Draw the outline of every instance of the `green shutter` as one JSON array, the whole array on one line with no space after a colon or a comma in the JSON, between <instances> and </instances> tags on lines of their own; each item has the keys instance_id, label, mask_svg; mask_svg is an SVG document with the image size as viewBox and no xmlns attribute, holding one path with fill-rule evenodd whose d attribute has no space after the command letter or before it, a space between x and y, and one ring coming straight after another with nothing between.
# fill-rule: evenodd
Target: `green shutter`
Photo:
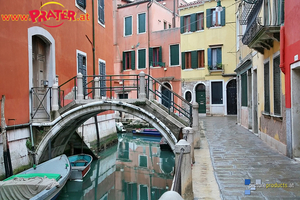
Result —
<instances>
[{"instance_id":1,"label":"green shutter","mask_svg":"<svg viewBox=\"0 0 300 200\"><path fill-rule=\"evenodd\" d=\"M179 65L179 45L171 45L170 48L171 64L171 66L178 65Z\"/></svg>"},{"instance_id":2,"label":"green shutter","mask_svg":"<svg viewBox=\"0 0 300 200\"><path fill-rule=\"evenodd\" d=\"M131 69L134 70L135 68L135 51L131 51Z\"/></svg>"},{"instance_id":3,"label":"green shutter","mask_svg":"<svg viewBox=\"0 0 300 200\"><path fill-rule=\"evenodd\" d=\"M125 20L125 36L133 34L132 33L132 17L126 17Z\"/></svg>"},{"instance_id":4,"label":"green shutter","mask_svg":"<svg viewBox=\"0 0 300 200\"><path fill-rule=\"evenodd\" d=\"M149 48L149 68L151 65L151 63L153 67L153 48Z\"/></svg>"},{"instance_id":5,"label":"green shutter","mask_svg":"<svg viewBox=\"0 0 300 200\"><path fill-rule=\"evenodd\" d=\"M217 64L222 64L222 49L221 48L217 48Z\"/></svg>"},{"instance_id":6,"label":"green shutter","mask_svg":"<svg viewBox=\"0 0 300 200\"><path fill-rule=\"evenodd\" d=\"M273 91L274 95L273 94L274 100L274 114L277 115L281 115L281 89L280 91L281 84L280 75L281 71L279 66L280 64L280 56L277 56L273 61L273 77L274 75L273 82L273 87L274 87Z\"/></svg>"},{"instance_id":7,"label":"green shutter","mask_svg":"<svg viewBox=\"0 0 300 200\"><path fill-rule=\"evenodd\" d=\"M269 62L264 64L264 112L266 113L270 113L270 92L269 75Z\"/></svg>"},{"instance_id":8,"label":"green shutter","mask_svg":"<svg viewBox=\"0 0 300 200\"><path fill-rule=\"evenodd\" d=\"M197 31L197 22L198 24L197 20L197 16L196 18L197 14L192 14L190 20L191 18L191 32L193 32Z\"/></svg>"},{"instance_id":9,"label":"green shutter","mask_svg":"<svg viewBox=\"0 0 300 200\"><path fill-rule=\"evenodd\" d=\"M140 50L138 50L138 68L141 69L146 68L145 64L146 50L144 49Z\"/></svg>"},{"instance_id":10,"label":"green shutter","mask_svg":"<svg viewBox=\"0 0 300 200\"><path fill-rule=\"evenodd\" d=\"M146 29L146 22L145 18L146 16L144 12L143 14L139 14L138 16L139 24L138 22L139 27L137 28L139 28L138 33L144 33Z\"/></svg>"},{"instance_id":11,"label":"green shutter","mask_svg":"<svg viewBox=\"0 0 300 200\"><path fill-rule=\"evenodd\" d=\"M160 45L159 50L159 60L158 60L161 64L162 60L162 47Z\"/></svg>"},{"instance_id":12,"label":"green shutter","mask_svg":"<svg viewBox=\"0 0 300 200\"><path fill-rule=\"evenodd\" d=\"M194 69L198 68L198 52L196 51L192 51L191 54L191 67Z\"/></svg>"},{"instance_id":13,"label":"green shutter","mask_svg":"<svg viewBox=\"0 0 300 200\"><path fill-rule=\"evenodd\" d=\"M182 52L181 55L182 57L181 61L182 63L181 62L182 68L183 69L185 69L185 52Z\"/></svg>"},{"instance_id":14,"label":"green shutter","mask_svg":"<svg viewBox=\"0 0 300 200\"><path fill-rule=\"evenodd\" d=\"M125 52L123 52L123 59L122 60L123 70L126 70L125 65L126 62L125 57Z\"/></svg>"},{"instance_id":15,"label":"green shutter","mask_svg":"<svg viewBox=\"0 0 300 200\"><path fill-rule=\"evenodd\" d=\"M142 167L147 167L147 156L140 155L139 160L140 158L139 162L139 166Z\"/></svg>"},{"instance_id":16,"label":"green shutter","mask_svg":"<svg viewBox=\"0 0 300 200\"><path fill-rule=\"evenodd\" d=\"M221 12L221 26L225 26L226 21L225 20L225 7L223 7L223 10Z\"/></svg>"},{"instance_id":17,"label":"green shutter","mask_svg":"<svg viewBox=\"0 0 300 200\"><path fill-rule=\"evenodd\" d=\"M242 96L241 94L242 100L242 106L247 106L247 72L246 72L242 74L241 77L241 90L242 90L241 92Z\"/></svg>"},{"instance_id":18,"label":"green shutter","mask_svg":"<svg viewBox=\"0 0 300 200\"><path fill-rule=\"evenodd\" d=\"M180 32L183 33L184 33L184 18L182 15L180 18Z\"/></svg>"},{"instance_id":19,"label":"green shutter","mask_svg":"<svg viewBox=\"0 0 300 200\"><path fill-rule=\"evenodd\" d=\"M212 67L212 59L210 58L212 58L211 54L212 56L212 52L211 48L208 48L207 51L208 60L207 60L209 68L210 67Z\"/></svg>"},{"instance_id":20,"label":"green shutter","mask_svg":"<svg viewBox=\"0 0 300 200\"><path fill-rule=\"evenodd\" d=\"M206 24L207 28L210 28L211 26L211 9L206 9Z\"/></svg>"},{"instance_id":21,"label":"green shutter","mask_svg":"<svg viewBox=\"0 0 300 200\"><path fill-rule=\"evenodd\" d=\"M140 200L148 200L148 190L147 185L140 185Z\"/></svg>"}]
</instances>

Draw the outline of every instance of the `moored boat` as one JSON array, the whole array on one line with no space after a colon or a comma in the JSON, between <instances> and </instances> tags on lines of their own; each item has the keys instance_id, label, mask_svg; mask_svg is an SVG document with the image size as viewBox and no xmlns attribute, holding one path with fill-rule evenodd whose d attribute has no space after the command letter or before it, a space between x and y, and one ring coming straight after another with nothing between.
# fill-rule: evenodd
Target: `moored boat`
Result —
<instances>
[{"instance_id":1,"label":"moored boat","mask_svg":"<svg viewBox=\"0 0 300 200\"><path fill-rule=\"evenodd\" d=\"M62 155L47 161L27 170L20 173L12 176L0 182L0 200L9 199L28 199L35 200L39 199L48 200L53 200L57 198L61 190L69 178L71 170L70 163L66 155Z\"/></svg>"},{"instance_id":2,"label":"moored boat","mask_svg":"<svg viewBox=\"0 0 300 200\"><path fill-rule=\"evenodd\" d=\"M84 178L90 169L90 166L93 159L91 155L85 154L79 154L77 155L69 156L68 158L70 162L71 166L71 172L70 179L72 180L76 180Z\"/></svg>"},{"instance_id":3,"label":"moored boat","mask_svg":"<svg viewBox=\"0 0 300 200\"><path fill-rule=\"evenodd\" d=\"M134 134L147 135L157 136L161 136L160 132L156 129L154 128L143 128L145 129L140 129L132 130L133 135Z\"/></svg>"}]
</instances>

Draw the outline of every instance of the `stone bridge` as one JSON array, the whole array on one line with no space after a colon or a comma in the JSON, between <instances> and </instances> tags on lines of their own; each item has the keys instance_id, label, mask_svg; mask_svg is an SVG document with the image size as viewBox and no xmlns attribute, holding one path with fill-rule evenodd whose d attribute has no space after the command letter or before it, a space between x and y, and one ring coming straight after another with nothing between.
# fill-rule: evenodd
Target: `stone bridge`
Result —
<instances>
[{"instance_id":1,"label":"stone bridge","mask_svg":"<svg viewBox=\"0 0 300 200\"><path fill-rule=\"evenodd\" d=\"M93 96L97 97L93 99L88 99L84 98L82 87L82 76L80 73L77 77L77 86L78 90L76 95L76 99L63 108L59 109L58 102L58 86L54 85L52 89L53 91L52 110L55 114L56 118L52 121L47 123L34 123L34 126L41 126L50 127L49 130L42 139L36 150L36 158L37 162L42 162L63 153L66 146L71 136L78 128L83 123L90 118L95 116L100 113L109 110L125 112L140 118L146 121L159 131L166 139L171 148L174 150L181 131L184 127L192 126L192 118L180 117L173 112L170 112L170 108L167 108L159 103L157 99L151 98L150 91L154 91L150 85L150 80L146 83L145 78L145 74L139 74L139 98L135 99L109 99L105 100L99 99L97 93ZM193 106L193 116L195 120L198 120L198 111L197 106ZM192 127L197 129L193 132L197 133L199 127ZM97 77L95 85L97 86Z\"/></svg>"}]
</instances>

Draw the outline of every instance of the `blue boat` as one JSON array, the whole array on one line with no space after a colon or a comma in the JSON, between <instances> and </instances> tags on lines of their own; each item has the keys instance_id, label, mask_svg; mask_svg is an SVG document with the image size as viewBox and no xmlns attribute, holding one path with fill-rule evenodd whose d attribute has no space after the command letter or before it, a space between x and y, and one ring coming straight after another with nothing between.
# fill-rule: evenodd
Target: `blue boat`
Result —
<instances>
[{"instance_id":1,"label":"blue boat","mask_svg":"<svg viewBox=\"0 0 300 200\"><path fill-rule=\"evenodd\" d=\"M159 131L157 129L153 128L143 128L145 129L140 129L132 130L133 135L134 134L141 135L146 135L157 136L161 137L161 135Z\"/></svg>"},{"instance_id":2,"label":"blue boat","mask_svg":"<svg viewBox=\"0 0 300 200\"><path fill-rule=\"evenodd\" d=\"M89 172L91 163L93 159L91 155L85 154L80 154L76 155L70 156L68 158L70 162L71 166L71 171L70 180L82 180L86 175Z\"/></svg>"}]
</instances>

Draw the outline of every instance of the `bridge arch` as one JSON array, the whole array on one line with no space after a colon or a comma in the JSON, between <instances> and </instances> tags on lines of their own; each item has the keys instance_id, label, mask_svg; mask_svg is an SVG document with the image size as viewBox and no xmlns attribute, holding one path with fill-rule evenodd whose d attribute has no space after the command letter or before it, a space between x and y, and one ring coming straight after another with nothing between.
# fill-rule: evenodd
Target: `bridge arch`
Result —
<instances>
[{"instance_id":1,"label":"bridge arch","mask_svg":"<svg viewBox=\"0 0 300 200\"><path fill-rule=\"evenodd\" d=\"M49 159L50 156L53 157L62 154L69 139L72 134L67 135L63 137L58 137L62 133L72 133L85 121L91 117L95 115L108 110L112 110L124 112L129 113L142 119L148 122L162 134L166 139L171 148L174 150L177 139L168 127L151 113L135 105L119 101L95 101L97 102L88 103L84 105L79 106L68 111L60 116L51 123L52 127L44 137L38 146L36 150L36 158L37 162L41 162ZM51 155L47 151L52 142L53 147L51 147Z\"/></svg>"}]
</instances>

